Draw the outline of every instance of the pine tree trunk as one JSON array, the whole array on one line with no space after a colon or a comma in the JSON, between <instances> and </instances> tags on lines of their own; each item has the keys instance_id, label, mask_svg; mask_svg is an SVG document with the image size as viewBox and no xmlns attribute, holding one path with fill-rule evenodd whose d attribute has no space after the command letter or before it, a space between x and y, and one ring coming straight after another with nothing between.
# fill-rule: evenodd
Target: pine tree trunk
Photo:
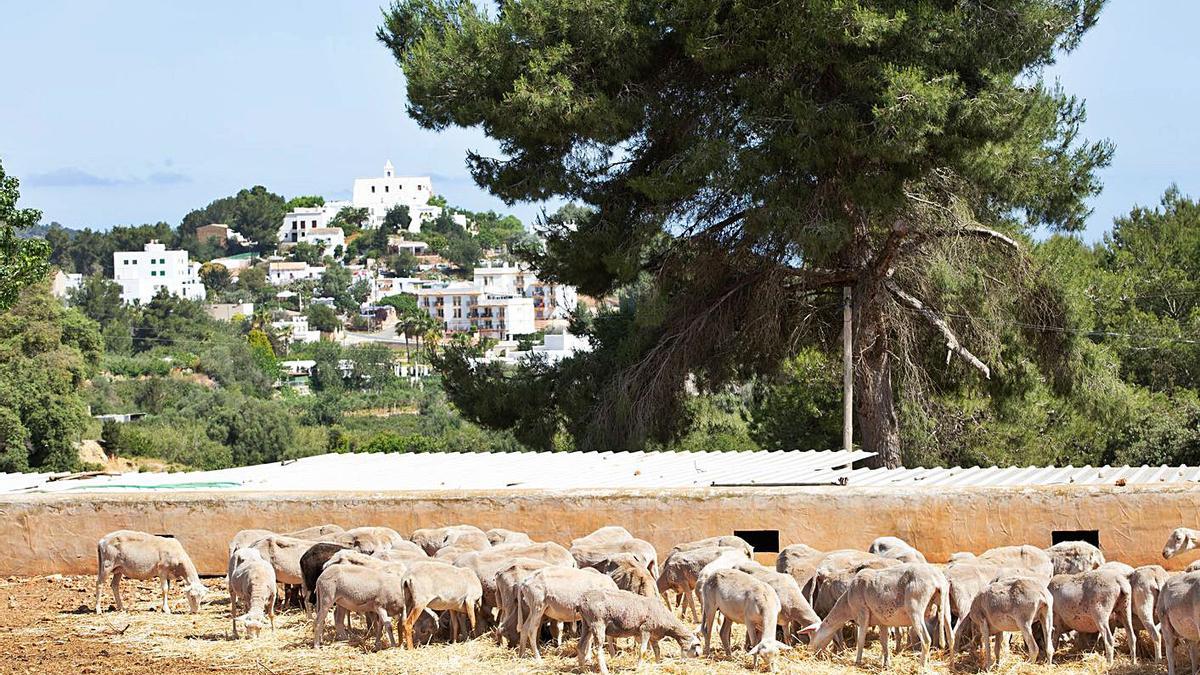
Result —
<instances>
[{"instance_id":1,"label":"pine tree trunk","mask_svg":"<svg viewBox=\"0 0 1200 675\"><path fill-rule=\"evenodd\" d=\"M853 301L854 365L854 398L855 420L861 448L878 454L868 462L869 466L894 468L902 465L899 427L892 378L892 357L888 335L883 323L882 307L887 291L879 284L860 284L855 290Z\"/></svg>"}]
</instances>

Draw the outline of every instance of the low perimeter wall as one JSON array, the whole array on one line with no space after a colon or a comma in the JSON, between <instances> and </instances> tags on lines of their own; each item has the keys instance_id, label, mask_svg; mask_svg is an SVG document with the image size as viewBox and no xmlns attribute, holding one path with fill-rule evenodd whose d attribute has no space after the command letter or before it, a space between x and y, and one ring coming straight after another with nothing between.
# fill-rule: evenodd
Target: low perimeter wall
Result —
<instances>
[{"instance_id":1,"label":"low perimeter wall","mask_svg":"<svg viewBox=\"0 0 1200 675\"><path fill-rule=\"evenodd\" d=\"M741 530L779 530L781 546L801 542L821 549L864 548L878 535L899 535L923 551L932 562L945 561L951 553L1021 543L1049 547L1053 530L1097 530L1106 556L1134 565L1162 563L1160 550L1173 527L1200 525L1200 487L1104 487L897 489L832 487L681 489L650 491L577 491L337 493L264 493L238 492L0 496L0 575L94 574L97 539L113 530L132 529L177 536L204 575L224 574L228 541L241 528L263 528L283 532L321 523L336 523L345 526L386 525L406 534L416 528L461 523L526 531L535 539L564 543L606 524L620 524L655 545L663 556L676 543ZM1179 569L1198 556L1196 551L1165 562L1168 568Z\"/></svg>"}]
</instances>

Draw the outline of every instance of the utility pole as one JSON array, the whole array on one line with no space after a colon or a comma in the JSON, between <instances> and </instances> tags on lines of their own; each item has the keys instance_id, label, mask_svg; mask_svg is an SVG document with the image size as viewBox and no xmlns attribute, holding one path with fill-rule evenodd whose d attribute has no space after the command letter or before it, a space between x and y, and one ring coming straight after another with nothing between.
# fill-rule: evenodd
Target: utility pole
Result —
<instances>
[{"instance_id":1,"label":"utility pole","mask_svg":"<svg viewBox=\"0 0 1200 675\"><path fill-rule=\"evenodd\" d=\"M853 449L853 377L851 288L848 286L843 288L843 331L842 335L843 349L843 446L844 450L849 451Z\"/></svg>"}]
</instances>

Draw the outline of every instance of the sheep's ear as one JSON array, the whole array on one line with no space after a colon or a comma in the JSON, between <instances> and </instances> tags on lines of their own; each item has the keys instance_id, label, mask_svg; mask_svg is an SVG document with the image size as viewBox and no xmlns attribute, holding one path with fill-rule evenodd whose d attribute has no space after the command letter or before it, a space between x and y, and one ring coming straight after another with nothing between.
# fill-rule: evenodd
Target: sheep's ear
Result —
<instances>
[{"instance_id":1,"label":"sheep's ear","mask_svg":"<svg viewBox=\"0 0 1200 675\"><path fill-rule=\"evenodd\" d=\"M815 622L811 624L800 629L799 633L805 635L810 635L818 630L820 626L820 622Z\"/></svg>"}]
</instances>

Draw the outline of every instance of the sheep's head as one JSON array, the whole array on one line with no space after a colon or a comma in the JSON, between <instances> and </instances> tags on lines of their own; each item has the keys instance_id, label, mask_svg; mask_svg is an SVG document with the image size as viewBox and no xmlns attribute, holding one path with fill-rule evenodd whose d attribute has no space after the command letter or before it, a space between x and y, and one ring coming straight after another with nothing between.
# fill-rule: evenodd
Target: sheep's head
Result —
<instances>
[{"instance_id":1,"label":"sheep's head","mask_svg":"<svg viewBox=\"0 0 1200 675\"><path fill-rule=\"evenodd\" d=\"M200 608L200 603L207 594L208 590L201 581L197 580L188 584L185 591L185 595L188 601L191 613L198 613Z\"/></svg>"},{"instance_id":2,"label":"sheep's head","mask_svg":"<svg viewBox=\"0 0 1200 675\"><path fill-rule=\"evenodd\" d=\"M266 622L264 618L261 614L253 614L249 613L235 619L237 624L246 634L249 638L256 638L264 627L266 626Z\"/></svg>"},{"instance_id":3,"label":"sheep's head","mask_svg":"<svg viewBox=\"0 0 1200 675\"><path fill-rule=\"evenodd\" d=\"M701 652L701 644L700 631L696 631L688 634L685 638L680 641L681 654L685 657L698 657Z\"/></svg>"},{"instance_id":4,"label":"sheep's head","mask_svg":"<svg viewBox=\"0 0 1200 675\"><path fill-rule=\"evenodd\" d=\"M1176 528L1169 537L1163 549L1162 554L1164 559L1168 559L1184 551L1196 547L1192 541L1190 531L1185 528Z\"/></svg>"},{"instance_id":5,"label":"sheep's head","mask_svg":"<svg viewBox=\"0 0 1200 675\"><path fill-rule=\"evenodd\" d=\"M774 656L782 651L790 650L791 648L787 645L769 637L765 637L747 653L751 656L762 656L767 664L770 665Z\"/></svg>"}]
</instances>

